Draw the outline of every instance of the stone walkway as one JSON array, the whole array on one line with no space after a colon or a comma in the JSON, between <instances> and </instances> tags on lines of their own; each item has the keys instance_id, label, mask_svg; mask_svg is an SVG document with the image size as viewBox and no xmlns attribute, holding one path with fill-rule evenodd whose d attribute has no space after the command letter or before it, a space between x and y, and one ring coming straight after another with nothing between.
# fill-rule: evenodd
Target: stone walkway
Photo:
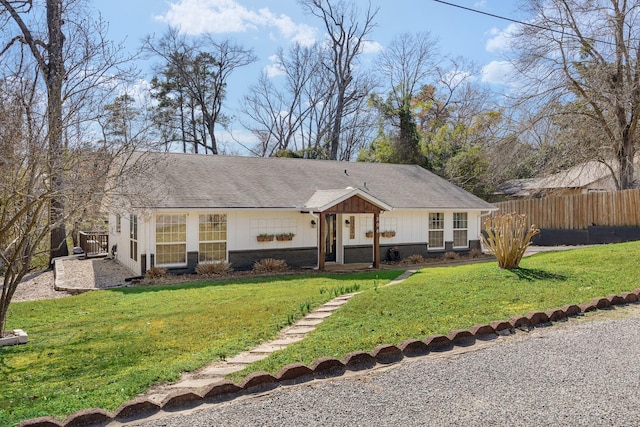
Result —
<instances>
[{"instance_id":1,"label":"stone walkway","mask_svg":"<svg viewBox=\"0 0 640 427\"><path fill-rule=\"evenodd\" d=\"M182 377L178 382L167 385L156 386L143 395L150 401L159 405L176 391L188 389L194 390L203 389L223 381L226 375L243 370L247 365L267 358L274 352L285 348L289 345L303 340L305 336L315 330L316 326L347 302L359 292L339 296L329 301L308 314L292 325L286 328L273 340L262 344L252 350L241 353L226 360L217 362L193 372L184 373ZM413 274L418 270L407 270L384 286L389 286L398 284Z\"/></svg>"}]
</instances>

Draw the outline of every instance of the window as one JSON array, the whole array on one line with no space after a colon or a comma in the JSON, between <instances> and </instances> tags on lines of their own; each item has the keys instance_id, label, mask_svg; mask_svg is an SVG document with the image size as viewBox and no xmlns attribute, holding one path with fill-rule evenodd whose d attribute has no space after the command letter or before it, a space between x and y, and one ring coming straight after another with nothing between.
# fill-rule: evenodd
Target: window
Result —
<instances>
[{"instance_id":1,"label":"window","mask_svg":"<svg viewBox=\"0 0 640 427\"><path fill-rule=\"evenodd\" d=\"M429 238L428 242L431 249L441 249L445 247L444 240L444 213L429 213Z\"/></svg>"},{"instance_id":2,"label":"window","mask_svg":"<svg viewBox=\"0 0 640 427\"><path fill-rule=\"evenodd\" d=\"M121 216L120 214L116 214L116 233L121 233Z\"/></svg>"},{"instance_id":3,"label":"window","mask_svg":"<svg viewBox=\"0 0 640 427\"><path fill-rule=\"evenodd\" d=\"M135 261L139 260L138 259L138 230L137 215L130 215L130 258Z\"/></svg>"},{"instance_id":4,"label":"window","mask_svg":"<svg viewBox=\"0 0 640 427\"><path fill-rule=\"evenodd\" d=\"M165 265L186 264L186 214L159 214L156 218L156 265Z\"/></svg>"},{"instance_id":5,"label":"window","mask_svg":"<svg viewBox=\"0 0 640 427\"><path fill-rule=\"evenodd\" d=\"M226 242L227 236L227 218L226 214L201 214L199 217L199 262L225 261L227 256L227 246Z\"/></svg>"},{"instance_id":6,"label":"window","mask_svg":"<svg viewBox=\"0 0 640 427\"><path fill-rule=\"evenodd\" d=\"M468 239L467 235L468 227L468 214L465 212L458 212L453 214L453 228L454 238L453 247L468 247Z\"/></svg>"}]
</instances>

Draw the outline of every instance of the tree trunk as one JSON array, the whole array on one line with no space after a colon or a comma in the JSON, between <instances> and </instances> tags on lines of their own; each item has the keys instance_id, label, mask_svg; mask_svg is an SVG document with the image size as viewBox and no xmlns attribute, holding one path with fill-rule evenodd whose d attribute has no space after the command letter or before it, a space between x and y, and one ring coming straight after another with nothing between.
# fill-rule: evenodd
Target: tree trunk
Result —
<instances>
[{"instance_id":1,"label":"tree trunk","mask_svg":"<svg viewBox=\"0 0 640 427\"><path fill-rule=\"evenodd\" d=\"M65 206L64 191L65 184L64 179L63 151L64 147L62 131L62 88L65 74L63 52L64 36L62 32L62 0L47 0L47 20L49 40L48 51L49 56L47 66L46 81L48 100L48 106L47 110L48 118L49 163L51 176L52 198L50 206L50 223L52 228L50 235L50 260L57 257L69 255L68 248L66 242L66 233L64 221Z\"/></svg>"},{"instance_id":2,"label":"tree trunk","mask_svg":"<svg viewBox=\"0 0 640 427\"><path fill-rule=\"evenodd\" d=\"M630 136L626 128L623 133L621 147L617 154L617 160L619 164L619 177L618 179L620 190L635 188L634 165L633 161L634 161L636 149L633 140Z\"/></svg>"},{"instance_id":3,"label":"tree trunk","mask_svg":"<svg viewBox=\"0 0 640 427\"><path fill-rule=\"evenodd\" d=\"M340 137L342 125L343 109L344 107L343 96L338 99L338 103L336 107L335 115L332 128L330 142L330 160L338 160L338 151L340 144Z\"/></svg>"}]
</instances>

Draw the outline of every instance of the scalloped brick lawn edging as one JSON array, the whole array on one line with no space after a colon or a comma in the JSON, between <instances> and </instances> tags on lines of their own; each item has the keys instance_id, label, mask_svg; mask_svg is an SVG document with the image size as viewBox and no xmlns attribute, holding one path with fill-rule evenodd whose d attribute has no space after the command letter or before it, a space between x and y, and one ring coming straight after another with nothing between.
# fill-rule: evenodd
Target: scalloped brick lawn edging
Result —
<instances>
[{"instance_id":1,"label":"scalloped brick lawn edging","mask_svg":"<svg viewBox=\"0 0 640 427\"><path fill-rule=\"evenodd\" d=\"M81 410L71 415L61 422L51 417L42 417L24 421L18 425L22 427L55 427L104 426L112 421L125 422L143 419L162 411L173 412L195 407L203 403L230 400L241 395L273 389L283 385L294 384L317 379L341 376L347 371L358 371L372 368L379 364L384 365L400 361L406 357L410 358L453 349L456 346L462 347L474 344L478 340L487 340L499 335L505 335L516 329L527 329L584 313L617 305L636 303L640 300L640 288L633 291L596 299L579 305L566 305L561 308L548 310L544 312L530 312L523 316L515 316L506 321L495 321L488 324L475 325L467 330L455 330L446 335L431 335L422 340L409 339L396 346L387 344L379 345L370 353L359 351L350 353L341 360L328 357L319 358L308 366L297 363L286 365L274 376L265 372L257 372L247 375L238 385L226 380L200 389L187 389L174 392L159 404L154 403L145 398L137 398L122 405L112 413L96 408Z\"/></svg>"}]
</instances>

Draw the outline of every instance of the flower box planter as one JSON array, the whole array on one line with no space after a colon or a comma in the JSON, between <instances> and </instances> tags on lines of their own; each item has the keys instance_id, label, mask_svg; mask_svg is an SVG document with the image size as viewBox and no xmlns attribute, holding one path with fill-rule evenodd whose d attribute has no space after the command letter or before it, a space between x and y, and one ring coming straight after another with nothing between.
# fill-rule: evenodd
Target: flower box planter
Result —
<instances>
[{"instance_id":1,"label":"flower box planter","mask_svg":"<svg viewBox=\"0 0 640 427\"><path fill-rule=\"evenodd\" d=\"M290 233L280 233L282 234L278 234L275 236L277 241L291 241L295 235L296 234Z\"/></svg>"},{"instance_id":2,"label":"flower box planter","mask_svg":"<svg viewBox=\"0 0 640 427\"><path fill-rule=\"evenodd\" d=\"M259 234L261 235L257 235L256 238L258 242L266 242L273 241L274 239L274 235L272 234Z\"/></svg>"},{"instance_id":3,"label":"flower box planter","mask_svg":"<svg viewBox=\"0 0 640 427\"><path fill-rule=\"evenodd\" d=\"M379 232L379 234L381 237L388 238L395 237L396 233L395 231L382 231L384 232ZM372 238L373 236L373 231L368 231L364 234L368 238Z\"/></svg>"}]
</instances>

